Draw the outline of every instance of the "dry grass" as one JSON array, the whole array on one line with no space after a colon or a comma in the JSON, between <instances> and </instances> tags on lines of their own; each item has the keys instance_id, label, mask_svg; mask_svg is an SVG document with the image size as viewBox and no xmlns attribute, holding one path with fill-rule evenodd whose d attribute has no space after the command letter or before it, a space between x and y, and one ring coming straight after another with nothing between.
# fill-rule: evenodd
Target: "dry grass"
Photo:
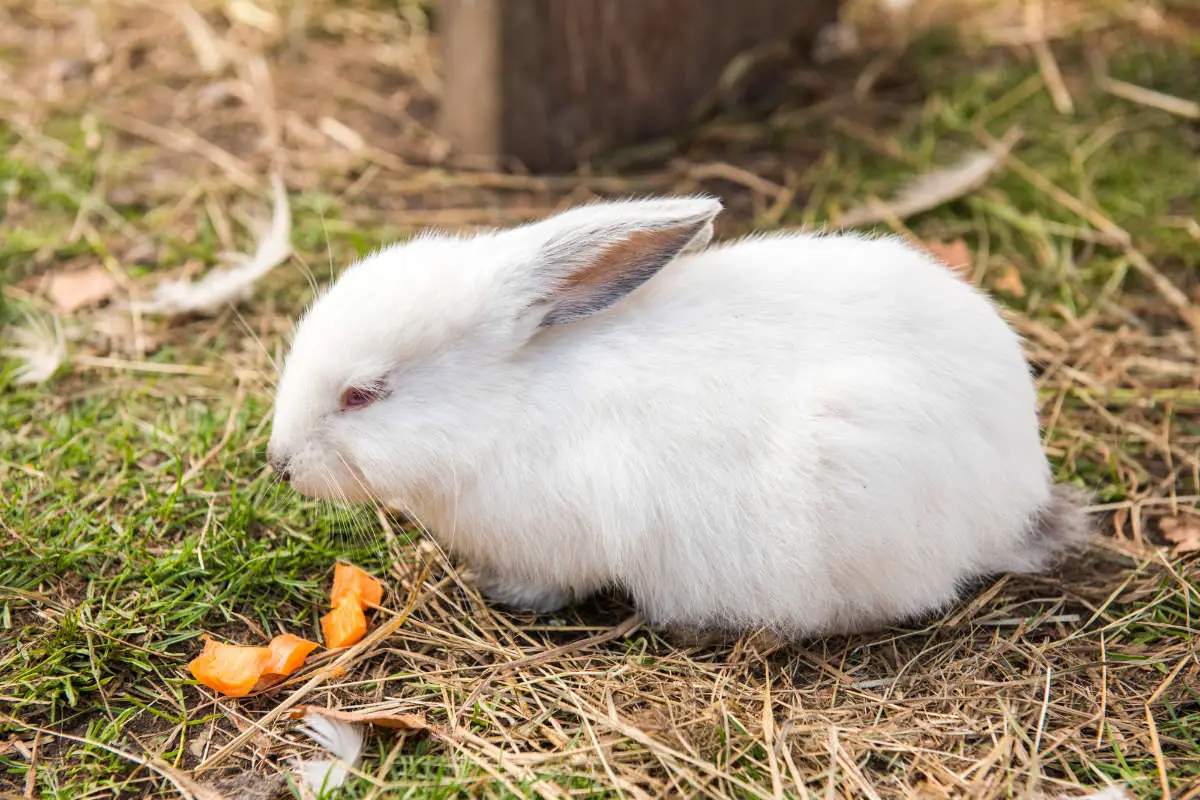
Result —
<instances>
[{"instance_id":1,"label":"dry grass","mask_svg":"<svg viewBox=\"0 0 1200 800\"><path fill-rule=\"evenodd\" d=\"M461 169L432 129L440 86L424 4L218 2L3 0L0 4L0 114L5 130L3 257L8 303L42 311L47 273L102 264L126 298L146 298L155 280L202 272L217 250L239 250L244 209L265 201L268 172L281 171L294 197L296 265L278 270L238 313L169 322L88 309L72 316L69 373L33 391L6 385L1 587L6 642L0 651L0 733L0 797L182 796L242 798L281 793L289 757L306 749L282 715L294 703L423 714L432 727L423 733L376 734L351 797L451 795L801 797L1053 797L1124 780L1142 797L1200 798L1200 669L1196 641L1200 570L1195 553L1170 553L1158 525L1166 516L1197 524L1200 492L1199 132L1194 121L1200 14L1183 3L984 0L916 3L904 18L883 18L865 2L850 7L866 49L820 69L790 57L759 108L722 102L680 142L646 143L552 178ZM753 637L722 647L686 647L625 623L632 611L616 596L553 618L517 617L487 606L430 546L412 546L400 521L354 517L337 529L332 513L275 490L261 466L272 363L312 278L369 246L428 225L461 227L515 223L597 195L717 191L730 207L718 234L834 222L842 210L890 193L907 176L999 139L1016 124L1025 135L994 177L967 199L909 219L883 214L891 229L932 242L969 241L972 279L998 292L1038 366L1046 447L1063 478L1095 488L1101 541L1052 577L1001 577L925 625L781 648ZM390 568L393 590L364 646L319 660L289 683L240 702L193 687L181 669L204 629L245 641L248 630L309 625L332 556L346 553ZM957 40L923 33L933 22L959 25ZM1161 68L1141 71L1122 54L1131 47Z\"/></svg>"}]
</instances>

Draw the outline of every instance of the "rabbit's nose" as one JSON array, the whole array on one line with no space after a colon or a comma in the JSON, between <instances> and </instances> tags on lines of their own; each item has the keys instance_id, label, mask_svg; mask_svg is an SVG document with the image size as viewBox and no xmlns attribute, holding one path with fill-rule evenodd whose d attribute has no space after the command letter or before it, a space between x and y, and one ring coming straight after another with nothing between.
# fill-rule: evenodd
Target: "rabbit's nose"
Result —
<instances>
[{"instance_id":1,"label":"rabbit's nose","mask_svg":"<svg viewBox=\"0 0 1200 800\"><path fill-rule=\"evenodd\" d=\"M271 467L280 477L284 481L289 483L292 478L292 474L290 461L275 454L268 454L268 461Z\"/></svg>"}]
</instances>

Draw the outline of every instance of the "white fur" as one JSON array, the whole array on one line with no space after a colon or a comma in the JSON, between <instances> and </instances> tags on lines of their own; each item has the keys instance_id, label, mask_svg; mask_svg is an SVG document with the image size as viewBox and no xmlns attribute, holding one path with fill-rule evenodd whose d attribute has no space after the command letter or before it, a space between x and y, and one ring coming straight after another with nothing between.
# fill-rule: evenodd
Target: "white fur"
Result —
<instances>
[{"instance_id":1,"label":"white fur","mask_svg":"<svg viewBox=\"0 0 1200 800\"><path fill-rule=\"evenodd\" d=\"M513 230L460 238L430 234L376 253L347 270L300 321L278 390L270 453L276 463L287 462L298 491L351 502L372 497L417 516L443 545L479 571L482 588L496 600L547 611L610 584L625 588L653 624L725 629L768 628L799 635L854 629L930 612L952 600L963 581L982 574L1044 567L1048 550L1028 544L1034 516L1050 502L1050 473L1040 445L1034 386L1017 338L983 294L899 239L795 234L754 237L702 250L703 230L659 273L614 305L575 322L537 327L566 273L632 233L712 220L721 204L704 198L592 205ZM384 377L391 393L367 408L339 411L338 398L347 386Z\"/></svg>"}]
</instances>

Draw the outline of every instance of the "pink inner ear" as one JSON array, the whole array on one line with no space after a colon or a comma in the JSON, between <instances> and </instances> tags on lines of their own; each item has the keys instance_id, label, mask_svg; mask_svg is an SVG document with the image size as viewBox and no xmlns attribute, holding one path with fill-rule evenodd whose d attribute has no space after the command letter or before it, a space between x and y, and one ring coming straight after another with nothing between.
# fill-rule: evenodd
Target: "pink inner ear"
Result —
<instances>
[{"instance_id":1,"label":"pink inner ear","mask_svg":"<svg viewBox=\"0 0 1200 800\"><path fill-rule=\"evenodd\" d=\"M658 227L635 228L615 225L607 230L579 231L573 236L565 236L561 243L552 243L546 250L546 264L557 279L548 287L542 301L550 306L540 324L544 326L561 324L581 319L611 306L652 278L661 269L674 259L696 236L708 221L706 217L698 215L692 219L672 220Z\"/></svg>"},{"instance_id":2,"label":"pink inner ear","mask_svg":"<svg viewBox=\"0 0 1200 800\"><path fill-rule=\"evenodd\" d=\"M622 277L629 269L638 267L649 261L657 261L682 247L680 240L692 236L695 232L689 227L632 232L628 237L609 246L588 264L571 274L564 288L565 291L578 291L585 294L603 292L604 288L622 282Z\"/></svg>"}]
</instances>

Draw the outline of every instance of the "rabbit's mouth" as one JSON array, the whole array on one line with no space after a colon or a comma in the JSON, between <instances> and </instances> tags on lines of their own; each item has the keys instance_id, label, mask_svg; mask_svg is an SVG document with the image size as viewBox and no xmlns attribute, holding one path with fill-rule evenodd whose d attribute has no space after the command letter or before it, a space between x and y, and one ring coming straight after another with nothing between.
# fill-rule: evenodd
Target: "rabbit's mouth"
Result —
<instances>
[{"instance_id":1,"label":"rabbit's mouth","mask_svg":"<svg viewBox=\"0 0 1200 800\"><path fill-rule=\"evenodd\" d=\"M364 474L351 462L337 453L331 458L322 458L312 453L306 453L290 460L279 473L300 494L316 499L346 504L368 502L374 500L374 495Z\"/></svg>"},{"instance_id":2,"label":"rabbit's mouth","mask_svg":"<svg viewBox=\"0 0 1200 800\"><path fill-rule=\"evenodd\" d=\"M313 477L296 475L291 480L291 487L300 494L315 499L331 501L342 504L348 504L368 502L372 500L373 496L367 487L363 486L354 480L344 481L331 476L317 476Z\"/></svg>"}]
</instances>

